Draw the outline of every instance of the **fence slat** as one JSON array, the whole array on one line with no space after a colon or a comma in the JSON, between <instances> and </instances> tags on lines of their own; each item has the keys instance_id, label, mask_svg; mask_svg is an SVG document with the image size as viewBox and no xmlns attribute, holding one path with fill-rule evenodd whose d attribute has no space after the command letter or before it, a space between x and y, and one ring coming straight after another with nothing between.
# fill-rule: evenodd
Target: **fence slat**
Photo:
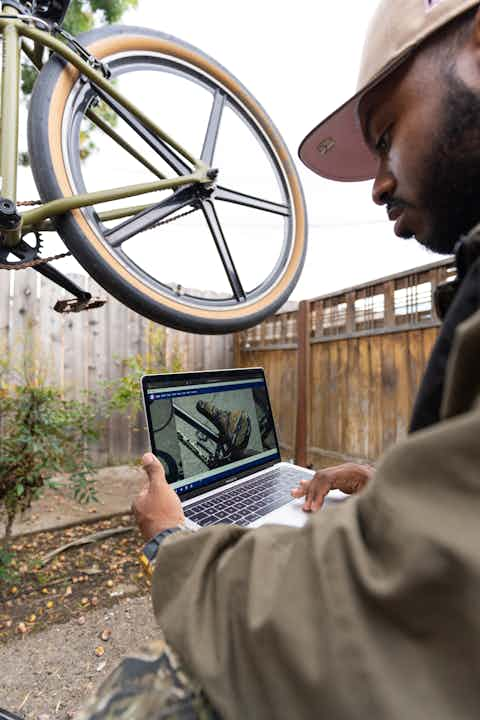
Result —
<instances>
[{"instance_id":1,"label":"fence slat","mask_svg":"<svg viewBox=\"0 0 480 720\"><path fill-rule=\"evenodd\" d=\"M0 272L0 352L3 357L7 357L9 349L9 338L10 316L10 276L12 271L4 270Z\"/></svg>"},{"instance_id":2,"label":"fence slat","mask_svg":"<svg viewBox=\"0 0 480 720\"><path fill-rule=\"evenodd\" d=\"M297 334L298 340L297 363L297 413L295 443L295 457L297 464L304 466L308 465L309 420L310 414L310 389L309 385L310 371L310 304L307 300L300 303L297 319Z\"/></svg>"},{"instance_id":3,"label":"fence slat","mask_svg":"<svg viewBox=\"0 0 480 720\"><path fill-rule=\"evenodd\" d=\"M52 310L55 304L63 295L63 291L45 277L40 276L40 313L39 330L43 351L46 357L48 370L48 382L57 385L63 389L64 385L64 316Z\"/></svg>"},{"instance_id":4,"label":"fence slat","mask_svg":"<svg viewBox=\"0 0 480 720\"><path fill-rule=\"evenodd\" d=\"M9 336L9 344L11 356L11 361L17 368L21 366L25 369L31 366L38 338L38 331L39 309L37 299L37 273L31 269L16 271L14 277L14 292L11 310Z\"/></svg>"}]
</instances>

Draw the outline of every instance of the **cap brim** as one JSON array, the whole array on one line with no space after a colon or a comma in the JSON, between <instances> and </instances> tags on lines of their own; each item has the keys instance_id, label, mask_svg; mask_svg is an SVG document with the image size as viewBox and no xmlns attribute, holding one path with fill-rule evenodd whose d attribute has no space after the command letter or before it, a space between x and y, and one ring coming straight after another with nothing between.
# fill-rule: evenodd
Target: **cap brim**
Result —
<instances>
[{"instance_id":1,"label":"cap brim","mask_svg":"<svg viewBox=\"0 0 480 720\"><path fill-rule=\"evenodd\" d=\"M376 176L378 165L378 159L365 142L358 113L358 108L361 98L379 84L408 59L414 46L409 46L385 67L366 85L344 104L312 130L303 140L299 148L299 157L310 170L325 178L345 182L352 182L370 180Z\"/></svg>"},{"instance_id":2,"label":"cap brim","mask_svg":"<svg viewBox=\"0 0 480 720\"><path fill-rule=\"evenodd\" d=\"M314 172L328 179L347 182L362 181L374 178L378 167L378 160L368 147L364 139L358 116L358 105L361 97L368 89L363 89L310 132L302 142L299 148L299 156L306 166Z\"/></svg>"}]
</instances>

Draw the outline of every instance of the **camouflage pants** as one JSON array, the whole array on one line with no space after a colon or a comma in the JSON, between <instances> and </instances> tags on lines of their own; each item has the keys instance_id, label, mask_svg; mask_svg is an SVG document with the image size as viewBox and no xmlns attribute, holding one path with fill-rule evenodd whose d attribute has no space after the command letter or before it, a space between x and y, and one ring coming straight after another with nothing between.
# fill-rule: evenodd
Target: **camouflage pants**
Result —
<instances>
[{"instance_id":1,"label":"camouflage pants","mask_svg":"<svg viewBox=\"0 0 480 720\"><path fill-rule=\"evenodd\" d=\"M76 720L164 720L221 720L208 701L199 685L192 682L182 669L180 661L164 640L158 640L134 654L127 656L103 683Z\"/></svg>"}]
</instances>

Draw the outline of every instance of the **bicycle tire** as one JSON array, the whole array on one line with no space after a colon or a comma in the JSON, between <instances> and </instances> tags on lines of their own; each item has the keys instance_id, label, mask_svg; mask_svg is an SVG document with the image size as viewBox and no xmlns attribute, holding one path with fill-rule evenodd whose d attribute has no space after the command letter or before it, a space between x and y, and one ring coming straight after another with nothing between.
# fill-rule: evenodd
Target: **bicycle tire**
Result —
<instances>
[{"instance_id":1,"label":"bicycle tire","mask_svg":"<svg viewBox=\"0 0 480 720\"><path fill-rule=\"evenodd\" d=\"M148 29L128 26L108 26L79 36L79 40L97 58L111 62L113 58L140 51L162 54L185 62L226 88L233 98L239 98L276 154L291 204L292 225L293 229L288 257L273 279L271 285L244 302L235 304L214 299L206 299L193 302L153 285L147 275L140 276L111 253L98 229L92 227L87 210L74 210L56 219L56 228L64 243L87 272L109 293L138 313L155 321L181 330L212 334L237 331L254 325L273 313L287 300L296 284L304 263L306 248L306 212L302 189L294 163L279 133L261 106L226 69L196 48L174 37ZM78 71L54 54L39 74L31 98L28 122L28 140L32 171L42 201L69 196L78 192L68 172L62 137L66 121L64 115L79 76Z\"/></svg>"},{"instance_id":2,"label":"bicycle tire","mask_svg":"<svg viewBox=\"0 0 480 720\"><path fill-rule=\"evenodd\" d=\"M164 467L166 479L169 484L177 482L179 473L178 470L178 466L176 460L168 453L162 450L156 449L155 452L156 457L161 461Z\"/></svg>"}]
</instances>

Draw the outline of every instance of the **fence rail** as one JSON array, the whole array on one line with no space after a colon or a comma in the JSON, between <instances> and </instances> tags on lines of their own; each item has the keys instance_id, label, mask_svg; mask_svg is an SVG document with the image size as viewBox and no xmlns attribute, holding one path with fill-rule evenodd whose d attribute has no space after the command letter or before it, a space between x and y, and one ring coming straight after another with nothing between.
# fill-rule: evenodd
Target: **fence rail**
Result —
<instances>
[{"instance_id":1,"label":"fence rail","mask_svg":"<svg viewBox=\"0 0 480 720\"><path fill-rule=\"evenodd\" d=\"M298 463L320 466L347 460L373 461L391 444L405 435L418 385L438 332L439 321L435 312L433 297L437 285L455 279L455 269L453 260L435 263L359 286L301 302L297 310L280 313L254 328L237 334L235 342L235 361L238 366L264 366L268 377L271 397L284 456L295 457Z\"/></svg>"},{"instance_id":2,"label":"fence rail","mask_svg":"<svg viewBox=\"0 0 480 720\"><path fill-rule=\"evenodd\" d=\"M81 275L70 275L71 279L96 296L109 299L104 307L96 310L60 315L52 309L58 299L66 295L63 291L31 269L20 271L0 271L0 358L8 358L11 366L21 367L31 354L44 360L46 380L61 388L66 397L80 398L83 392L96 392L102 389L105 383L122 376L126 371L126 361L134 355L145 356L152 348L152 331L160 327L140 316L110 296L89 278ZM179 332L166 328L163 335L162 362L171 367L174 357L185 370L230 368L233 361L233 336L201 336ZM148 445L145 432L132 429L126 417L116 414L108 420L106 429L94 451L95 460L100 464L129 460L145 450ZM144 426L141 414L136 425Z\"/></svg>"}]
</instances>

